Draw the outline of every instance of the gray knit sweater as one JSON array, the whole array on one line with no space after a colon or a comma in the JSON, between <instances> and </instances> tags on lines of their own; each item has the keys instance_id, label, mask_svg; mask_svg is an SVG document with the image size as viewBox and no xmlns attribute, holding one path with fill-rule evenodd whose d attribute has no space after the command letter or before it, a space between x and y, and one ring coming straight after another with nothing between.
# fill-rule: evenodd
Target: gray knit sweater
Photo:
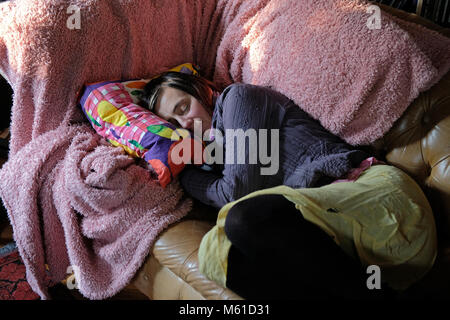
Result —
<instances>
[{"instance_id":1,"label":"gray knit sweater","mask_svg":"<svg viewBox=\"0 0 450 320\"><path fill-rule=\"evenodd\" d=\"M295 188L316 187L328 184L346 174L351 168L356 167L370 155L347 144L343 140L329 132L288 98L270 88L240 83L236 83L227 87L217 99L212 119L212 125L223 134L224 160L228 159L226 154L233 151L234 161L230 163L212 165L212 171L205 171L193 165L188 165L179 176L182 185L188 194L206 204L219 208L226 204L254 191L283 184ZM248 129L279 129L279 138L273 146L269 130L266 138L257 136L257 147L266 143L269 154L274 147L278 148L279 156L278 171L274 174L261 174L261 168L273 165L263 161L258 156L256 164L250 164L250 139L245 139L245 148L235 140L233 150L226 149L226 129L239 129L240 127L244 132ZM237 151L244 152L245 164L237 163ZM219 143L217 138L213 143Z\"/></svg>"}]
</instances>

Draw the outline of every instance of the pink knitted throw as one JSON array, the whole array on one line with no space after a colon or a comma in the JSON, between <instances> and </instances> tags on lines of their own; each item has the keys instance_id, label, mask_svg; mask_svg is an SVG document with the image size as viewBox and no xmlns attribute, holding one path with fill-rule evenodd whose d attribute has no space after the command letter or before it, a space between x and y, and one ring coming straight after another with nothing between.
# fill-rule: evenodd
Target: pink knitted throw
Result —
<instances>
[{"instance_id":1,"label":"pink knitted throw","mask_svg":"<svg viewBox=\"0 0 450 320\"><path fill-rule=\"evenodd\" d=\"M221 87L238 81L260 85L270 86L288 96L330 131L352 144L369 144L383 136L417 96L431 87L450 69L450 38L418 25L400 20L381 11L381 29L369 29L367 23L373 14L366 12L371 3L364 0L194 0L188 1L168 0L164 1L130 0L105 1L97 0L16 0L0 4L0 70L9 80L15 92L14 100L11 153L15 153L35 136L75 119L81 120L83 116L75 106L76 93L84 83L118 78L127 79L152 76L161 71L184 62L192 62L201 66L203 75L214 80ZM67 24L73 14L66 12L71 4L80 8L80 29L68 29Z\"/></svg>"},{"instance_id":2,"label":"pink knitted throw","mask_svg":"<svg viewBox=\"0 0 450 320\"><path fill-rule=\"evenodd\" d=\"M72 266L81 294L92 299L103 299L114 295L127 285L142 264L157 236L165 227L183 217L191 207L191 199L182 199L182 191L176 182L164 189L153 179L148 169L137 164L119 148L112 147L94 133L87 124L59 128L48 132L34 139L6 163L0 172L0 194L8 211L14 232L14 237L27 270L27 279L34 291L44 299L48 298L47 287L52 284L44 282L46 263L53 283L57 283L68 276L68 267Z\"/></svg>"},{"instance_id":3,"label":"pink knitted throw","mask_svg":"<svg viewBox=\"0 0 450 320\"><path fill-rule=\"evenodd\" d=\"M384 135L418 95L432 86L450 69L450 38L416 24L401 20L381 11L381 29L371 29L367 26L373 14L366 9L373 3L360 0L260 0L256 1L229 1L235 4L240 3L227 16L227 27L217 52L215 80L223 85L235 81L270 86L289 97L331 132L339 136L352 145L370 144Z\"/></svg>"}]
</instances>

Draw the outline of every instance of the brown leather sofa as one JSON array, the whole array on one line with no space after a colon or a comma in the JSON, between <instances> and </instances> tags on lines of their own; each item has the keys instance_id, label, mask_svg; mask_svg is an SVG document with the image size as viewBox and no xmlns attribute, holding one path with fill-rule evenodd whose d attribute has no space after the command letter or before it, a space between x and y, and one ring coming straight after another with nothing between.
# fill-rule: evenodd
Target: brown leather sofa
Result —
<instances>
[{"instance_id":1,"label":"brown leather sofa","mask_svg":"<svg viewBox=\"0 0 450 320\"><path fill-rule=\"evenodd\" d=\"M423 189L429 200L434 212L438 229L439 253L434 267L423 279L400 296L404 298L428 297L433 298L450 297L450 140L450 73L447 73L434 87L419 96L385 136L369 147L378 157L410 174ZM203 235L214 225L217 211L196 203L193 211L182 221L172 225L159 236L148 258L129 286L118 295L124 294L128 297L142 297L142 293L150 299L242 299L232 291L218 285L199 272L197 253ZM403 19L424 25L450 37L450 30L442 28L416 15L380 5L385 10ZM279 281L288 281L288 277L282 277Z\"/></svg>"}]
</instances>

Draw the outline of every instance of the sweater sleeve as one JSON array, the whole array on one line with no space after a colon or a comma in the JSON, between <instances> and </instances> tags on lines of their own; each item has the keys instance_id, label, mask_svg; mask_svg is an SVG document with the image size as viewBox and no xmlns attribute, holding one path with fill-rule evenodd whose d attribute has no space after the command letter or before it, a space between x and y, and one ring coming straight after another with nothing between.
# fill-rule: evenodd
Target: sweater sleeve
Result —
<instances>
[{"instance_id":1,"label":"sweater sleeve","mask_svg":"<svg viewBox=\"0 0 450 320\"><path fill-rule=\"evenodd\" d=\"M214 172L209 172L193 167L191 167L186 169L179 175L180 181L183 187L189 195L205 204L218 208L220 208L227 203L231 201L232 187L230 184L225 183L226 179L220 173Z\"/></svg>"},{"instance_id":2,"label":"sweater sleeve","mask_svg":"<svg viewBox=\"0 0 450 320\"><path fill-rule=\"evenodd\" d=\"M225 150L224 164L221 172L208 172L194 167L186 168L180 175L180 182L188 194L206 204L219 208L228 203L257 190L264 188L268 176L261 175L261 166L258 158L256 164L250 163L249 158L250 149L248 139L245 139L245 148L235 143L233 148L227 146L225 137L222 142ZM240 129L244 132L249 129L279 129L284 115L284 111L279 104L286 104L288 99L274 91L255 86L243 84L233 84L226 88L217 100L212 121L213 127L224 135L227 129ZM238 147L241 152L245 150L244 163L240 163L237 158ZM234 161L227 161L229 156L230 151L234 156Z\"/></svg>"}]
</instances>

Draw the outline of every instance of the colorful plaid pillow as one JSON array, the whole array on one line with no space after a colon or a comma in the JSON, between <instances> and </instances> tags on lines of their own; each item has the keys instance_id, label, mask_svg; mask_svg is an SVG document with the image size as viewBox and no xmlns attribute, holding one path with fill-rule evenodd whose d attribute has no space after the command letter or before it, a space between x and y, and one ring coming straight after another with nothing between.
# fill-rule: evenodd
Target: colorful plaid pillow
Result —
<instances>
[{"instance_id":1,"label":"colorful plaid pillow","mask_svg":"<svg viewBox=\"0 0 450 320\"><path fill-rule=\"evenodd\" d=\"M188 131L177 127L137 104L138 100L138 94L133 94L132 90L141 90L149 80L135 80L122 82L110 81L88 84L80 99L80 104L84 113L97 133L108 140L112 145L121 147L131 156L145 159L156 172L161 186L165 187L178 175L186 165L178 159L184 155L179 153L180 148L174 149L179 143L183 143L185 147L189 146L192 156L189 160L194 164L194 151L203 150L202 142L192 137ZM176 162L174 157L178 157Z\"/></svg>"}]
</instances>

